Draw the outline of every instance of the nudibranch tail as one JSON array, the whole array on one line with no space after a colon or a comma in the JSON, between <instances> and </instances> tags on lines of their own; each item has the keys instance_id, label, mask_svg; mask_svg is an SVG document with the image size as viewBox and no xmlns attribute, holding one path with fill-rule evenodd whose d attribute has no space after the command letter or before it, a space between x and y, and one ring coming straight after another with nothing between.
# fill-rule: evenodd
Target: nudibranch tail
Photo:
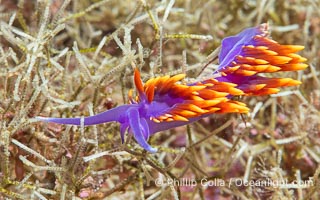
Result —
<instances>
[{"instance_id":1,"label":"nudibranch tail","mask_svg":"<svg viewBox=\"0 0 320 200\"><path fill-rule=\"evenodd\" d=\"M46 122L50 122L60 124L77 125L81 125L81 118L54 118L38 116L36 117L34 117L38 120Z\"/></svg>"},{"instance_id":2,"label":"nudibranch tail","mask_svg":"<svg viewBox=\"0 0 320 200\"><path fill-rule=\"evenodd\" d=\"M238 84L238 88L242 90L247 95L264 95L276 93L279 91L278 87L293 86L301 84L301 82L290 78L272 78L262 77L257 74L262 73L271 73L285 71L295 71L307 68L306 59L296 53L305 47L298 45L282 45L268 37L269 33L268 24L263 24L257 27L247 29L236 36L225 38L222 43L222 48L219 56L220 62L219 69L214 73L219 73L223 76L216 78L221 81L232 82Z\"/></svg>"},{"instance_id":3,"label":"nudibranch tail","mask_svg":"<svg viewBox=\"0 0 320 200\"><path fill-rule=\"evenodd\" d=\"M41 121L50 122L60 124L72 125L76 125L80 126L81 124L82 119L83 121L83 125L85 126L101 124L103 123L115 121L119 122L125 120L123 119L127 110L131 107L133 106L129 105L123 105L118 107L117 107L92 116L86 117L80 118L82 117L72 118L55 118L43 117L39 116L35 118Z\"/></svg>"}]
</instances>

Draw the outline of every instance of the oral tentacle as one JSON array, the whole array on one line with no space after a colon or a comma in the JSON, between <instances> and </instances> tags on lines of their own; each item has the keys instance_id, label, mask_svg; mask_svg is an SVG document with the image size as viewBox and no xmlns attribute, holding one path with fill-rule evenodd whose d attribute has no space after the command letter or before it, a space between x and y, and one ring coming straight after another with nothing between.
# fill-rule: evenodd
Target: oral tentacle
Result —
<instances>
[{"instance_id":1,"label":"oral tentacle","mask_svg":"<svg viewBox=\"0 0 320 200\"><path fill-rule=\"evenodd\" d=\"M150 135L149 126L145 118L140 118L141 126L140 126L142 130L143 135L145 140L148 141Z\"/></svg>"},{"instance_id":2,"label":"oral tentacle","mask_svg":"<svg viewBox=\"0 0 320 200\"><path fill-rule=\"evenodd\" d=\"M158 152L157 151L157 149L150 146L147 142L141 128L143 125L141 122L139 112L137 109L132 108L127 111L128 115L128 119L129 121L130 127L135 139L139 144L142 147L146 150L152 153Z\"/></svg>"},{"instance_id":3,"label":"oral tentacle","mask_svg":"<svg viewBox=\"0 0 320 200\"><path fill-rule=\"evenodd\" d=\"M129 127L129 124L125 123L122 123L120 126L120 133L122 145L124 142L124 138L125 134Z\"/></svg>"}]
</instances>

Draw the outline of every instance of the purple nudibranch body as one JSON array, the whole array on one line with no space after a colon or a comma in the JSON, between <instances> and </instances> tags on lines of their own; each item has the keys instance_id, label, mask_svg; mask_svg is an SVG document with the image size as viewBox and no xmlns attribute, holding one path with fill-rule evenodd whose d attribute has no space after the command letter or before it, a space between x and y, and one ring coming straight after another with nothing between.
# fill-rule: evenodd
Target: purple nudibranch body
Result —
<instances>
[{"instance_id":1,"label":"purple nudibranch body","mask_svg":"<svg viewBox=\"0 0 320 200\"><path fill-rule=\"evenodd\" d=\"M166 76L153 78L143 84L141 80L139 71L136 69L134 75L134 81L138 94L135 100L130 93L130 104L119 106L96 115L83 118L83 125L86 126L99 124L114 121L120 123L120 131L122 142L124 141L124 134L127 132L133 135L138 144L146 150L153 153L158 150L150 146L147 141L150 136L155 133L191 123L214 113L246 113L250 111L245 104L237 101L231 100L231 96L248 95L266 95L276 93L279 91L278 87L299 85L301 82L288 78L270 78L259 76L258 73L270 73L280 71L294 71L306 68L308 66L302 62L307 60L295 53L303 48L303 46L293 45L281 45L269 38L268 24L262 24L256 27L246 29L237 35L225 38L222 42L221 51L219 55L219 65L214 74L218 78L205 80L189 84L179 82L184 78L185 74L180 74L172 77ZM82 118L57 118L35 117L41 121L73 125L81 125Z\"/></svg>"}]
</instances>

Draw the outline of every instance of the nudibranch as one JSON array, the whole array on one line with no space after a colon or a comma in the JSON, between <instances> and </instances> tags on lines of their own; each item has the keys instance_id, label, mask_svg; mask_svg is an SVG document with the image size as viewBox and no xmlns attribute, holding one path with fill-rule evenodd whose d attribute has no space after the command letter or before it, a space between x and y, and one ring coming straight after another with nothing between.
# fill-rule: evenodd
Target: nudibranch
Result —
<instances>
[{"instance_id":1,"label":"nudibranch","mask_svg":"<svg viewBox=\"0 0 320 200\"><path fill-rule=\"evenodd\" d=\"M305 48L304 46L296 45L282 45L271 39L269 35L270 33L268 24L262 24L257 27L249 28L236 35L227 38L222 41L222 47L219 56L219 66L215 73L220 73L221 77L216 80L234 83L238 85L238 89L242 90L247 95L264 95L273 94L279 92L279 87L290 86L295 86L301 84L301 82L290 78L269 78L256 75L260 73L270 73L284 71L295 71L304 69L308 67L308 65L304 63L307 59L295 53Z\"/></svg>"},{"instance_id":2,"label":"nudibranch","mask_svg":"<svg viewBox=\"0 0 320 200\"><path fill-rule=\"evenodd\" d=\"M281 71L294 71L306 68L308 66L302 63L307 60L295 53L303 48L303 46L293 45L281 45L269 38L268 25L263 24L257 27L247 29L237 35L226 38L222 41L222 47L219 56L219 65L212 78L190 83L183 82L185 74L179 74L171 77L167 76L158 77L149 79L146 83L142 82L139 70L135 68L134 75L134 81L137 93L135 99L130 91L129 94L130 104L123 105L92 116L81 118L58 118L36 117L41 121L73 125L82 125L89 126L114 121L120 123L120 131L122 142L124 142L124 136L126 132L133 135L138 144L146 150L153 153L158 150L147 143L149 136L157 132L188 124L215 113L248 113L249 109L244 103L230 99L234 96L247 95L261 95L272 94L278 92L278 87L298 85L301 82L288 78L269 78L256 75L260 73L267 73Z\"/></svg>"},{"instance_id":3,"label":"nudibranch","mask_svg":"<svg viewBox=\"0 0 320 200\"><path fill-rule=\"evenodd\" d=\"M139 71L135 68L134 77L134 81L137 92L136 98L133 98L131 92L129 94L130 104L120 106L92 116L82 118L54 118L36 117L43 121L62 124L81 125L81 119L84 126L99 124L113 121L120 122L120 132L123 143L126 130L133 135L136 141L145 149L151 152L156 152L156 149L150 146L147 142L149 136L157 132L180 126L187 124L214 113L229 113L233 112L240 113L247 113L249 110L244 103L231 100L227 95L241 95L245 93L236 88L236 84L224 82L219 82L213 79L205 81L207 83L198 82L192 85L188 85L184 83L179 83L185 76L183 73L172 77L166 76L149 79L144 85L141 79Z\"/></svg>"}]
</instances>

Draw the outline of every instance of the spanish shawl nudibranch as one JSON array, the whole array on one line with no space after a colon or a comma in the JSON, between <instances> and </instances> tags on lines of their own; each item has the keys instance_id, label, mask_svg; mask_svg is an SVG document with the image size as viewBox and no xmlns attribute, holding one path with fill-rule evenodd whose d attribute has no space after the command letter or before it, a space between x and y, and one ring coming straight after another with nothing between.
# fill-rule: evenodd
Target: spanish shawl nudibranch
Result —
<instances>
[{"instance_id":1,"label":"spanish shawl nudibranch","mask_svg":"<svg viewBox=\"0 0 320 200\"><path fill-rule=\"evenodd\" d=\"M305 69L309 65L302 63L307 61L307 59L295 53L305 48L304 46L296 45L282 45L273 40L269 36L269 29L268 24L262 24L257 27L249 28L236 35L227 38L222 41L222 47L219 56L219 67L215 73L221 73L221 77L216 79L220 81L231 82L237 84L237 88L243 91L247 95L265 95L277 93L279 91L278 87L301 85L302 82L288 78L269 78L255 75L259 73L270 73L282 71L295 71Z\"/></svg>"},{"instance_id":2,"label":"spanish shawl nudibranch","mask_svg":"<svg viewBox=\"0 0 320 200\"><path fill-rule=\"evenodd\" d=\"M219 56L219 65L213 76L217 78L212 78L190 84L180 82L185 76L183 73L172 77L166 76L149 79L145 84L141 80L139 71L135 68L134 77L134 81L138 94L136 98L132 98L132 92L129 93L130 104L120 106L92 116L81 118L56 118L36 117L41 121L58 123L60 124L81 125L81 121L86 126L115 121L120 123L120 131L122 142L124 141L124 135L126 131L134 136L135 140L145 149L150 152L154 152L158 151L147 143L149 136L157 132L188 124L215 113L248 113L249 111L246 104L229 99L233 96L244 95L264 95L276 93L279 91L278 87L299 85L301 82L288 78L269 78L256 75L259 73L268 73L280 71L294 71L303 69L308 66L302 63L307 60L295 53L303 48L303 46L293 45L281 45L269 38L268 24L263 24L256 27L246 29L237 35L226 38L222 41L222 47Z\"/></svg>"}]
</instances>

